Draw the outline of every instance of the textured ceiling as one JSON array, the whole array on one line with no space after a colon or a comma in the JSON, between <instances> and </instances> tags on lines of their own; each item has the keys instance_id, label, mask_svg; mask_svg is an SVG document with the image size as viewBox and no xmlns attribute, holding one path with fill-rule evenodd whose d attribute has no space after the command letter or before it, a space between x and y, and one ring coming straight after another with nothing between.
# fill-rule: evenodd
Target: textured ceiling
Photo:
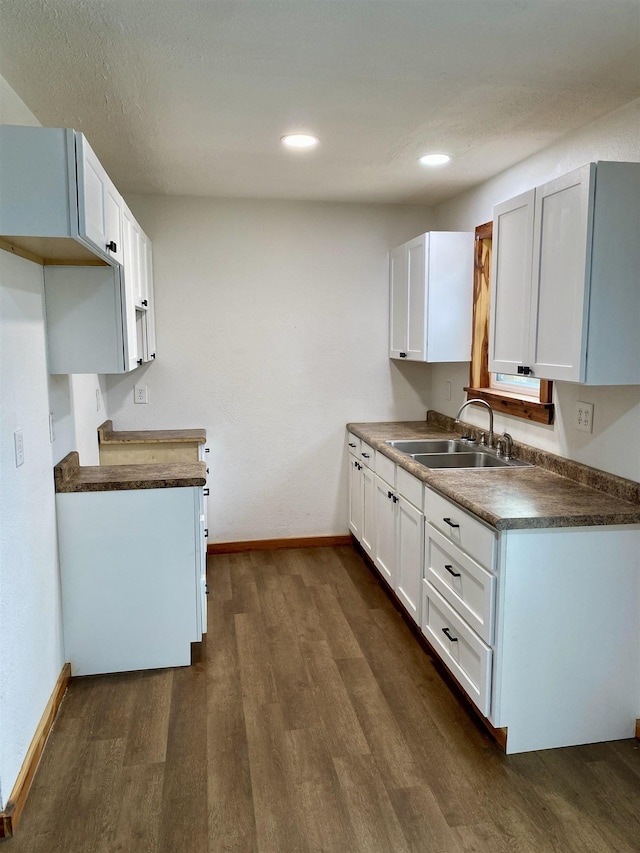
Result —
<instances>
[{"instance_id":1,"label":"textured ceiling","mask_svg":"<svg viewBox=\"0 0 640 853\"><path fill-rule=\"evenodd\" d=\"M438 203L516 163L578 127L640 96L640 0L216 0L0 0L0 72L44 125L72 127L84 131L121 192L430 204ZM322 144L313 152L287 153L279 144L280 136L296 130L318 134ZM455 157L450 165L432 171L418 165L417 157L430 150L445 150Z\"/></svg>"}]
</instances>

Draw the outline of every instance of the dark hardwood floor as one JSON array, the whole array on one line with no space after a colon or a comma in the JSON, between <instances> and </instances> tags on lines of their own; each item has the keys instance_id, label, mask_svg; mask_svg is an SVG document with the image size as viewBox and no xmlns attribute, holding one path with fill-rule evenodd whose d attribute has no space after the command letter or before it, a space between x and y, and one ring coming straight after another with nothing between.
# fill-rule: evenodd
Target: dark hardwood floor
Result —
<instances>
[{"instance_id":1,"label":"dark hardwood floor","mask_svg":"<svg viewBox=\"0 0 640 853\"><path fill-rule=\"evenodd\" d=\"M640 850L640 748L633 740L505 757L434 666L359 553L350 546L222 555L209 558L209 632L190 668L74 679L60 710L15 837L5 842L7 853L253 853L303 853L309 851L380 853L477 851L481 853L603 853Z\"/></svg>"}]
</instances>

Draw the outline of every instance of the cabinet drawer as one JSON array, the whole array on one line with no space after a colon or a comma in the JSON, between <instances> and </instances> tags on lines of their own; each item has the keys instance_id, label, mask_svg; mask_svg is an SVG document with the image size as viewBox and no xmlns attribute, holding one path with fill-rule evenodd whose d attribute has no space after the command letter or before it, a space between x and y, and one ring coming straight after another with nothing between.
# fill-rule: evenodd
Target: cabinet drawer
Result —
<instances>
[{"instance_id":1,"label":"cabinet drawer","mask_svg":"<svg viewBox=\"0 0 640 853\"><path fill-rule=\"evenodd\" d=\"M430 523L425 524L425 577L466 622L477 632L484 641L491 644L493 636L493 621L496 578L480 566L441 534Z\"/></svg>"},{"instance_id":2,"label":"cabinet drawer","mask_svg":"<svg viewBox=\"0 0 640 853\"><path fill-rule=\"evenodd\" d=\"M361 440L359 457L362 462L368 467L375 470L375 452L373 448L365 442Z\"/></svg>"},{"instance_id":3,"label":"cabinet drawer","mask_svg":"<svg viewBox=\"0 0 640 853\"><path fill-rule=\"evenodd\" d=\"M375 457L375 471L380 477L394 488L396 485L396 464L390 459L378 451Z\"/></svg>"},{"instance_id":4,"label":"cabinet drawer","mask_svg":"<svg viewBox=\"0 0 640 853\"><path fill-rule=\"evenodd\" d=\"M484 567L490 569L494 567L496 536L490 529L458 506L429 489L425 489L425 516L432 525Z\"/></svg>"},{"instance_id":5,"label":"cabinet drawer","mask_svg":"<svg viewBox=\"0 0 640 853\"><path fill-rule=\"evenodd\" d=\"M492 651L462 620L428 581L423 580L422 630L439 656L483 715L487 717L490 710Z\"/></svg>"},{"instance_id":6,"label":"cabinet drawer","mask_svg":"<svg viewBox=\"0 0 640 853\"><path fill-rule=\"evenodd\" d=\"M348 432L347 437L347 448L349 452L359 457L360 453L361 445L361 440L356 436L352 433Z\"/></svg>"},{"instance_id":7,"label":"cabinet drawer","mask_svg":"<svg viewBox=\"0 0 640 853\"><path fill-rule=\"evenodd\" d=\"M397 489L400 494L421 511L423 510L424 504L424 488L422 482L402 468L398 466L397 475Z\"/></svg>"}]
</instances>

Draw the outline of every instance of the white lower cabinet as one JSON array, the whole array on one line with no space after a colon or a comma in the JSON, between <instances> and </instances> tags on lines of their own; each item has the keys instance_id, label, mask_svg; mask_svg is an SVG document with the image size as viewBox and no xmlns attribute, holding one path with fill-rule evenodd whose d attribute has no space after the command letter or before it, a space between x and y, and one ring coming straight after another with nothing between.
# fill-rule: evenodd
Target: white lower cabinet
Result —
<instances>
[{"instance_id":1,"label":"white lower cabinet","mask_svg":"<svg viewBox=\"0 0 640 853\"><path fill-rule=\"evenodd\" d=\"M65 651L74 675L80 675L190 665L192 643L201 639L206 620L206 602L202 568L204 550L202 487L63 493L56 494Z\"/></svg>"},{"instance_id":2,"label":"white lower cabinet","mask_svg":"<svg viewBox=\"0 0 640 853\"><path fill-rule=\"evenodd\" d=\"M495 532L455 504L425 488L425 555L421 628L429 642L473 702L494 727L507 729L506 752L511 753L634 737L636 719L640 716L640 526L529 529Z\"/></svg>"},{"instance_id":3,"label":"white lower cabinet","mask_svg":"<svg viewBox=\"0 0 640 853\"><path fill-rule=\"evenodd\" d=\"M375 478L375 544L374 563L387 582L394 590L407 611L418 625L420 621L420 586L422 574L423 544L422 483L398 468L398 475L405 475L398 482L397 488L377 474ZM407 490L420 506L415 506L400 491L408 482L415 484L413 490L410 485Z\"/></svg>"},{"instance_id":4,"label":"white lower cabinet","mask_svg":"<svg viewBox=\"0 0 640 853\"><path fill-rule=\"evenodd\" d=\"M351 433L348 437L350 470L349 477L349 528L369 556L373 557L375 538L374 523L374 473L370 465L375 459L375 451Z\"/></svg>"}]
</instances>

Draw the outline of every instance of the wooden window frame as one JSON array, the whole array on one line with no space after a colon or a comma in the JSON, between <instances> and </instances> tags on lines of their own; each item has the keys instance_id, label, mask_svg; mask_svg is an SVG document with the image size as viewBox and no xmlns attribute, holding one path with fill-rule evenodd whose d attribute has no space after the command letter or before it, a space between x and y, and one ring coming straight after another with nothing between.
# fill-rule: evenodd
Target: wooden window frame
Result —
<instances>
[{"instance_id":1,"label":"wooden window frame","mask_svg":"<svg viewBox=\"0 0 640 853\"><path fill-rule=\"evenodd\" d=\"M501 413L547 425L554 423L553 386L552 381L540 379L539 402L519 393L502 391L490 386L490 375L488 363L489 340L490 278L490 247L493 231L493 222L488 222L475 228L473 318L472 347L469 386L464 388L468 399L477 398L489 403L495 412Z\"/></svg>"}]
</instances>

